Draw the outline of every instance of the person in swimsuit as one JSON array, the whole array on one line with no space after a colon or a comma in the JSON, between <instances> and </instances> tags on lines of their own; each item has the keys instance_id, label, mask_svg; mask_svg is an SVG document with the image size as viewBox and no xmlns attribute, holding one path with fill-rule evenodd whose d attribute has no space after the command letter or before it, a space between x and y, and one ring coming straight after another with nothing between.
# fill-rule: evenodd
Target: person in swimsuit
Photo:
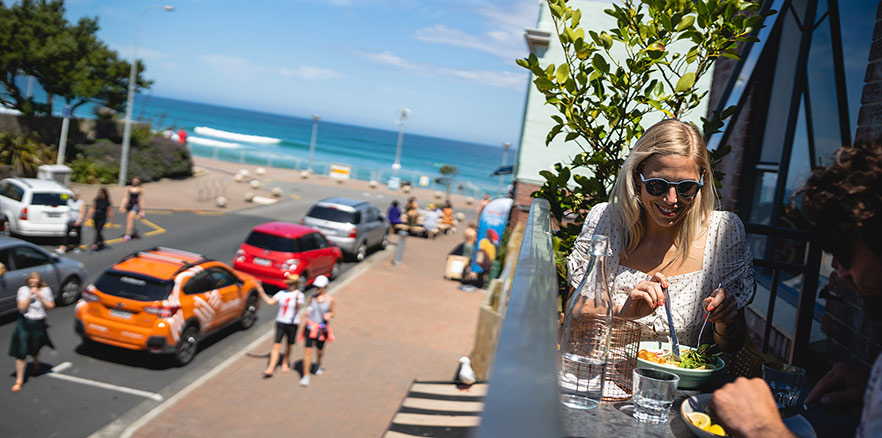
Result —
<instances>
[{"instance_id":1,"label":"person in swimsuit","mask_svg":"<svg viewBox=\"0 0 882 438\"><path fill-rule=\"evenodd\" d=\"M326 290L329 280L325 275L319 275L312 284L317 288L317 292L307 300L307 321L301 336L306 338L303 362L303 376L300 382L300 386L308 386L310 381L312 348L317 348L316 375L324 374L324 370L321 366L325 341L333 341L334 337L329 324L334 315L335 310L334 303L334 298L327 295Z\"/></svg>"},{"instance_id":2,"label":"person in swimsuit","mask_svg":"<svg viewBox=\"0 0 882 438\"><path fill-rule=\"evenodd\" d=\"M124 195L123 201L120 206L119 213L126 213L126 229L124 237L125 242L131 240L133 236L137 236L137 232L134 227L134 222L135 216L142 218L145 216L144 211L143 191L140 178L134 176L130 186L126 188Z\"/></svg>"}]
</instances>

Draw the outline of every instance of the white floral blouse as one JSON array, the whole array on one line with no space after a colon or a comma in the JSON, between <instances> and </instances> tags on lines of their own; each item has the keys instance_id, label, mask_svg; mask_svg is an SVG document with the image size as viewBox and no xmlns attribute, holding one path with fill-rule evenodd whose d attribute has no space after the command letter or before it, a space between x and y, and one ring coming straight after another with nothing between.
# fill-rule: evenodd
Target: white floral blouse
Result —
<instances>
[{"instance_id":1,"label":"white floral blouse","mask_svg":"<svg viewBox=\"0 0 882 438\"><path fill-rule=\"evenodd\" d=\"M681 345L696 345L704 314L701 303L721 282L724 292L734 294L739 310L753 301L755 290L754 272L751 252L741 220L731 212L714 211L711 216L707 240L703 249L702 270L668 277L673 322ZM615 306L624 304L630 291L641 281L650 279L652 273L645 273L619 264L621 245L619 231L620 227L612 206L608 202L593 206L586 219L583 228L568 259L568 281L573 288L578 287L589 261L588 248L592 234L607 235L612 253L607 262L607 269L611 274L612 295ZM669 331L665 309L660 305L651 315L635 320L643 326L642 340L654 340L669 341ZM692 250L701 250L699 242ZM705 336L710 332L709 327L705 331Z\"/></svg>"}]
</instances>

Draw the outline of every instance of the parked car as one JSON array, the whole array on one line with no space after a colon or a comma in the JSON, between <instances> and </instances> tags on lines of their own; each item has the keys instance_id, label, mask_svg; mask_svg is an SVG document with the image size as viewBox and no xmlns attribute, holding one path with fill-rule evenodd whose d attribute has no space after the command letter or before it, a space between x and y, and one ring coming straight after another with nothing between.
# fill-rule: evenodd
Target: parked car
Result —
<instances>
[{"instance_id":1,"label":"parked car","mask_svg":"<svg viewBox=\"0 0 882 438\"><path fill-rule=\"evenodd\" d=\"M373 204L362 200L338 197L332 197L320 201L313 206L302 220L303 224L320 230L336 245L345 253L351 256L357 261L362 261L365 257L369 248L376 247L385 248L388 243L388 239L390 224L387 218Z\"/></svg>"},{"instance_id":2,"label":"parked car","mask_svg":"<svg viewBox=\"0 0 882 438\"><path fill-rule=\"evenodd\" d=\"M14 177L0 180L0 222L4 223L3 231L5 235L40 236L64 236L66 232L68 211L67 200L71 198L72 192L58 181L27 178L18 178Z\"/></svg>"},{"instance_id":3,"label":"parked car","mask_svg":"<svg viewBox=\"0 0 882 438\"><path fill-rule=\"evenodd\" d=\"M292 274L297 274L306 279L309 285L318 275L326 275L332 280L339 274L339 264L342 254L341 249L335 246L320 232L312 228L297 224L277 221L263 224L255 227L238 250L233 263L235 269L251 274L266 284L285 289L285 279Z\"/></svg>"},{"instance_id":4,"label":"parked car","mask_svg":"<svg viewBox=\"0 0 882 438\"><path fill-rule=\"evenodd\" d=\"M78 261L51 253L34 244L15 238L0 236L0 261L9 269L0 279L0 314L4 315L16 311L16 293L19 288L26 284L26 279L30 272L37 271L55 294L55 300L58 305L67 305L76 301L79 296L82 283L88 275L84 264Z\"/></svg>"},{"instance_id":5,"label":"parked car","mask_svg":"<svg viewBox=\"0 0 882 438\"><path fill-rule=\"evenodd\" d=\"M195 253L168 248L158 247L129 255L103 273L96 282L82 291L82 299L77 305L75 316L75 330L86 342L96 342L128 349L171 354L177 364L184 365L190 362L196 354L200 337L235 323L247 330L256 322L258 304L257 279L245 273L234 271L222 262L212 260Z\"/></svg>"}]
</instances>

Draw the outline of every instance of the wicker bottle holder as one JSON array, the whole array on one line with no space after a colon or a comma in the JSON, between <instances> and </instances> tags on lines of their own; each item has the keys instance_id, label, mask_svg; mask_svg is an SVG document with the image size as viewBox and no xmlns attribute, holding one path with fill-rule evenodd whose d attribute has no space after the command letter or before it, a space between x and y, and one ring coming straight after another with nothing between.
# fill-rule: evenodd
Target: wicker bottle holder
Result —
<instances>
[{"instance_id":1,"label":"wicker bottle holder","mask_svg":"<svg viewBox=\"0 0 882 438\"><path fill-rule=\"evenodd\" d=\"M631 398L632 392L633 378L632 374L637 362L638 347L641 340L641 326L636 322L619 318L615 318L611 334L610 347L606 370L602 401L622 401ZM603 325L600 319L592 315L584 315L576 318L572 321L570 344L573 351L588 350L591 346L600 343L603 336Z\"/></svg>"}]
</instances>

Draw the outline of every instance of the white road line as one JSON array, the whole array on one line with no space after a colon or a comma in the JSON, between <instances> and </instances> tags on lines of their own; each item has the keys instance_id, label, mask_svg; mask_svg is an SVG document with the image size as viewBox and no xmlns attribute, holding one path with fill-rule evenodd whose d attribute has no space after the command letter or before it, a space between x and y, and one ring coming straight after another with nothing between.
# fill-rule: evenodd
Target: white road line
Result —
<instances>
[{"instance_id":1,"label":"white road line","mask_svg":"<svg viewBox=\"0 0 882 438\"><path fill-rule=\"evenodd\" d=\"M247 346L212 369L171 397L128 426L118 438L129 438L142 427L171 407L178 401L197 389L206 382L215 376L262 343L273 337L275 329L271 327L267 332L257 338ZM341 290L349 283L357 278L372 266L391 257L392 251L387 249L387 254L376 253L378 257L368 263L361 263L347 271L344 279L328 286L327 295L332 295ZM96 438L106 436L102 433L106 428L98 431L89 436Z\"/></svg>"},{"instance_id":2,"label":"white road line","mask_svg":"<svg viewBox=\"0 0 882 438\"><path fill-rule=\"evenodd\" d=\"M114 391L135 395L158 401L165 399L159 394L112 384L106 383L84 378L62 374L59 373L73 365L69 362L65 362L51 369L51 372L46 374L49 377L101 388Z\"/></svg>"}]
</instances>

